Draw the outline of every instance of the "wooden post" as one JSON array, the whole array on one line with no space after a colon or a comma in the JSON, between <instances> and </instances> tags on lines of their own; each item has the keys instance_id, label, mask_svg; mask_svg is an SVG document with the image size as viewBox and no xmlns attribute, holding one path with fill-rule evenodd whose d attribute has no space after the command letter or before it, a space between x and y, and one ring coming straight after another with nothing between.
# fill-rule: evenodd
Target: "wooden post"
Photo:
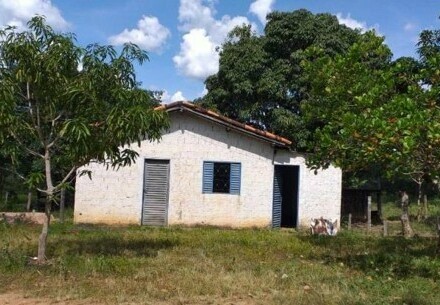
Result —
<instances>
[{"instance_id":1,"label":"wooden post","mask_svg":"<svg viewBox=\"0 0 440 305\"><path fill-rule=\"evenodd\" d=\"M6 207L8 203L8 201L9 193L10 192L6 191L5 196L5 198L4 203Z\"/></svg>"},{"instance_id":2,"label":"wooden post","mask_svg":"<svg viewBox=\"0 0 440 305\"><path fill-rule=\"evenodd\" d=\"M383 223L383 235L384 237L388 236L388 224L387 220L384 220Z\"/></svg>"},{"instance_id":3,"label":"wooden post","mask_svg":"<svg viewBox=\"0 0 440 305\"><path fill-rule=\"evenodd\" d=\"M368 196L367 214L367 230L370 231L371 227L371 206L372 200L371 196Z\"/></svg>"},{"instance_id":4,"label":"wooden post","mask_svg":"<svg viewBox=\"0 0 440 305\"><path fill-rule=\"evenodd\" d=\"M352 222L352 215L353 214L349 213L348 220L348 230L351 230Z\"/></svg>"}]
</instances>

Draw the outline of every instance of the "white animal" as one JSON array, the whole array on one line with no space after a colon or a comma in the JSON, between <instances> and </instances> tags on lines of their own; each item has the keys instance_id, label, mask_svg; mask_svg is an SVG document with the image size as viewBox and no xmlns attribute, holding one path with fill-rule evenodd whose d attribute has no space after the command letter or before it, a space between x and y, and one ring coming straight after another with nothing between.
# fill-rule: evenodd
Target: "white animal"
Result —
<instances>
[{"instance_id":1,"label":"white animal","mask_svg":"<svg viewBox=\"0 0 440 305\"><path fill-rule=\"evenodd\" d=\"M337 233L338 229L337 225L338 219L333 222L329 219L325 219L322 217L318 219L316 219L312 218L310 224L311 234L335 236Z\"/></svg>"}]
</instances>

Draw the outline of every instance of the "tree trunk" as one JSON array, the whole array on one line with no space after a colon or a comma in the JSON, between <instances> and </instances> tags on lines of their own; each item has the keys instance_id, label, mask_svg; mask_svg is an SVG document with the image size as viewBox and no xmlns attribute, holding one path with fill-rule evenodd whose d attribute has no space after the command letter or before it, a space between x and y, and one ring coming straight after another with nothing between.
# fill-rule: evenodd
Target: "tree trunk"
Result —
<instances>
[{"instance_id":1,"label":"tree trunk","mask_svg":"<svg viewBox=\"0 0 440 305\"><path fill-rule=\"evenodd\" d=\"M438 240L437 251L437 255L439 255L440 257L440 217L437 217L437 228Z\"/></svg>"},{"instance_id":2,"label":"tree trunk","mask_svg":"<svg viewBox=\"0 0 440 305\"><path fill-rule=\"evenodd\" d=\"M6 208L8 204L9 193L7 190L5 193L5 197L4 204Z\"/></svg>"},{"instance_id":3,"label":"tree trunk","mask_svg":"<svg viewBox=\"0 0 440 305\"><path fill-rule=\"evenodd\" d=\"M60 222L63 223L64 223L65 204L65 188L61 189L60 202Z\"/></svg>"},{"instance_id":4,"label":"tree trunk","mask_svg":"<svg viewBox=\"0 0 440 305\"><path fill-rule=\"evenodd\" d=\"M45 168L46 184L47 188L46 192L45 213L45 217L43 225L42 231L39 237L38 251L37 262L41 264L46 262L46 252L47 238L49 230L50 221L51 213L51 207L53 199L54 193L54 189L52 180L51 165L50 152L48 148L46 148L45 155Z\"/></svg>"},{"instance_id":5,"label":"tree trunk","mask_svg":"<svg viewBox=\"0 0 440 305\"><path fill-rule=\"evenodd\" d=\"M49 230L51 211L51 203L52 199L48 196L47 195L45 206L45 217L43 225L42 231L39 237L38 250L37 262L41 264L45 262L46 260L46 252L47 238Z\"/></svg>"},{"instance_id":6,"label":"tree trunk","mask_svg":"<svg viewBox=\"0 0 440 305\"><path fill-rule=\"evenodd\" d=\"M417 221L420 221L426 219L427 215L427 197L423 188L423 181L421 177L417 182L418 186L418 201L417 199L418 206ZM422 199L423 197L423 201L422 203Z\"/></svg>"},{"instance_id":7,"label":"tree trunk","mask_svg":"<svg viewBox=\"0 0 440 305\"><path fill-rule=\"evenodd\" d=\"M424 214L423 216L425 221L428 217L428 204L427 195L425 194L423 198L423 207Z\"/></svg>"},{"instance_id":8,"label":"tree trunk","mask_svg":"<svg viewBox=\"0 0 440 305\"><path fill-rule=\"evenodd\" d=\"M28 190L27 200L26 211L29 212L30 212L32 204L32 191L30 190Z\"/></svg>"},{"instance_id":9,"label":"tree trunk","mask_svg":"<svg viewBox=\"0 0 440 305\"><path fill-rule=\"evenodd\" d=\"M423 196L423 201L420 207L419 208L417 218L418 221L425 220L427 219L428 213L428 205L427 196L425 193Z\"/></svg>"},{"instance_id":10,"label":"tree trunk","mask_svg":"<svg viewBox=\"0 0 440 305\"><path fill-rule=\"evenodd\" d=\"M5 176L6 176L5 171L0 168L0 200L1 198L4 190L4 186Z\"/></svg>"},{"instance_id":11,"label":"tree trunk","mask_svg":"<svg viewBox=\"0 0 440 305\"><path fill-rule=\"evenodd\" d=\"M419 206L421 205L422 193L423 193L422 186L422 182L419 180L417 183L418 187L418 191L417 204Z\"/></svg>"},{"instance_id":12,"label":"tree trunk","mask_svg":"<svg viewBox=\"0 0 440 305\"><path fill-rule=\"evenodd\" d=\"M414 233L410 224L410 221L408 209L408 204L402 204L402 213L401 217L402 229L402 233L404 237L409 238L414 236Z\"/></svg>"}]
</instances>

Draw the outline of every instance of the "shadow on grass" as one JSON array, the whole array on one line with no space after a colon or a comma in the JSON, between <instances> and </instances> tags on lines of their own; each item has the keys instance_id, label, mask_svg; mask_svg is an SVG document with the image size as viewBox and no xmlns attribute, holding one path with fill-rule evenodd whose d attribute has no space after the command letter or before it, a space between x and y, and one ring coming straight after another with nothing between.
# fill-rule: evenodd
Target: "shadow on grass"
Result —
<instances>
[{"instance_id":1,"label":"shadow on grass","mask_svg":"<svg viewBox=\"0 0 440 305\"><path fill-rule=\"evenodd\" d=\"M155 239L146 237L144 238L132 238L128 239L104 236L93 236L95 237L90 237L65 240L60 240L55 244L52 245L54 252L71 255L88 255L111 256L120 256L135 257L139 256L146 257L156 257L159 250L173 248L179 244L178 240L166 239L168 238Z\"/></svg>"},{"instance_id":2,"label":"shadow on grass","mask_svg":"<svg viewBox=\"0 0 440 305\"><path fill-rule=\"evenodd\" d=\"M440 259L436 254L437 241L433 238L427 238L417 237L410 239L406 239L402 237L377 238L349 233L345 233L335 237L321 236L305 236L300 238L310 243L318 249L311 258L321 260L328 263L341 263L351 268L359 270L369 275L373 275L393 277L410 277L417 276L436 280L440 280Z\"/></svg>"}]
</instances>

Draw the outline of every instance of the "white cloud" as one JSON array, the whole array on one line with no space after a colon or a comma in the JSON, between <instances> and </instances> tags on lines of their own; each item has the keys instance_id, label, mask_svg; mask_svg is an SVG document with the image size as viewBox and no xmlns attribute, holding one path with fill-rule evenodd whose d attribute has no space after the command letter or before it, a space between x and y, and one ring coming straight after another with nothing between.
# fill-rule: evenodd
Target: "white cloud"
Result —
<instances>
[{"instance_id":1,"label":"white cloud","mask_svg":"<svg viewBox=\"0 0 440 305\"><path fill-rule=\"evenodd\" d=\"M144 16L138 21L137 28L133 29L125 29L119 34L110 37L109 40L110 43L116 45L121 45L128 42L131 42L136 44L140 47L145 49L149 51L160 51L160 50L170 35L170 31L159 22L158 18L151 16Z\"/></svg>"},{"instance_id":2,"label":"white cloud","mask_svg":"<svg viewBox=\"0 0 440 305\"><path fill-rule=\"evenodd\" d=\"M183 31L188 31L195 28L208 28L212 24L216 22L213 16L215 12L210 7L202 5L202 0L181 0L179 8L179 16L178 18L181 23L180 29Z\"/></svg>"},{"instance_id":3,"label":"white cloud","mask_svg":"<svg viewBox=\"0 0 440 305\"><path fill-rule=\"evenodd\" d=\"M204 97L208 92L207 88L205 86L204 89L200 92L198 97Z\"/></svg>"},{"instance_id":4,"label":"white cloud","mask_svg":"<svg viewBox=\"0 0 440 305\"><path fill-rule=\"evenodd\" d=\"M183 36L183 40L179 54L173 57L173 59L177 67L183 70L183 73L187 76L199 79L203 79L212 74L216 73L218 69L219 54L215 51L216 45L211 39L205 29L196 28L198 29L193 29L188 33Z\"/></svg>"},{"instance_id":5,"label":"white cloud","mask_svg":"<svg viewBox=\"0 0 440 305\"><path fill-rule=\"evenodd\" d=\"M409 22L404 25L404 30L408 32L410 32L416 29L418 27L414 24Z\"/></svg>"},{"instance_id":6,"label":"white cloud","mask_svg":"<svg viewBox=\"0 0 440 305\"><path fill-rule=\"evenodd\" d=\"M26 26L26 22L36 15L42 15L46 17L47 23L56 29L63 30L67 29L69 26L68 22L63 18L59 9L52 4L50 0L0 0L0 26L10 25L15 26L20 30L24 30Z\"/></svg>"},{"instance_id":7,"label":"white cloud","mask_svg":"<svg viewBox=\"0 0 440 305\"><path fill-rule=\"evenodd\" d=\"M262 24L266 24L266 15L272 11L273 4L275 3L275 0L255 0L250 6L249 11L257 16L260 21Z\"/></svg>"},{"instance_id":8,"label":"white cloud","mask_svg":"<svg viewBox=\"0 0 440 305\"><path fill-rule=\"evenodd\" d=\"M179 20L180 24L179 29L184 32L180 46L180 52L172 58L176 67L184 75L201 80L218 71L218 65L219 55L216 50L224 41L230 31L235 27L244 24L250 24L249 20L245 17L241 16L232 17L226 14L219 19L214 18L216 12L213 6L213 1L208 2L200 0L181 0L179 10ZM253 25L254 29L257 26Z\"/></svg>"},{"instance_id":9,"label":"white cloud","mask_svg":"<svg viewBox=\"0 0 440 305\"><path fill-rule=\"evenodd\" d=\"M184 96L182 92L183 91L177 91L172 95L169 94L167 90L163 91L161 97L160 95L160 99L163 103L168 104L174 102L180 101L184 101L188 100Z\"/></svg>"},{"instance_id":10,"label":"white cloud","mask_svg":"<svg viewBox=\"0 0 440 305\"><path fill-rule=\"evenodd\" d=\"M368 27L366 23L366 22L357 20L352 18L351 17L350 13L348 13L346 17L343 17L342 13L337 13L336 16L340 24L343 24L350 28L355 29L359 29L362 31L360 32L365 32L369 30L373 29L373 27Z\"/></svg>"},{"instance_id":11,"label":"white cloud","mask_svg":"<svg viewBox=\"0 0 440 305\"><path fill-rule=\"evenodd\" d=\"M186 101L187 99L184 97L182 92L180 91L175 92L171 97L170 100L172 102L182 101Z\"/></svg>"}]
</instances>

